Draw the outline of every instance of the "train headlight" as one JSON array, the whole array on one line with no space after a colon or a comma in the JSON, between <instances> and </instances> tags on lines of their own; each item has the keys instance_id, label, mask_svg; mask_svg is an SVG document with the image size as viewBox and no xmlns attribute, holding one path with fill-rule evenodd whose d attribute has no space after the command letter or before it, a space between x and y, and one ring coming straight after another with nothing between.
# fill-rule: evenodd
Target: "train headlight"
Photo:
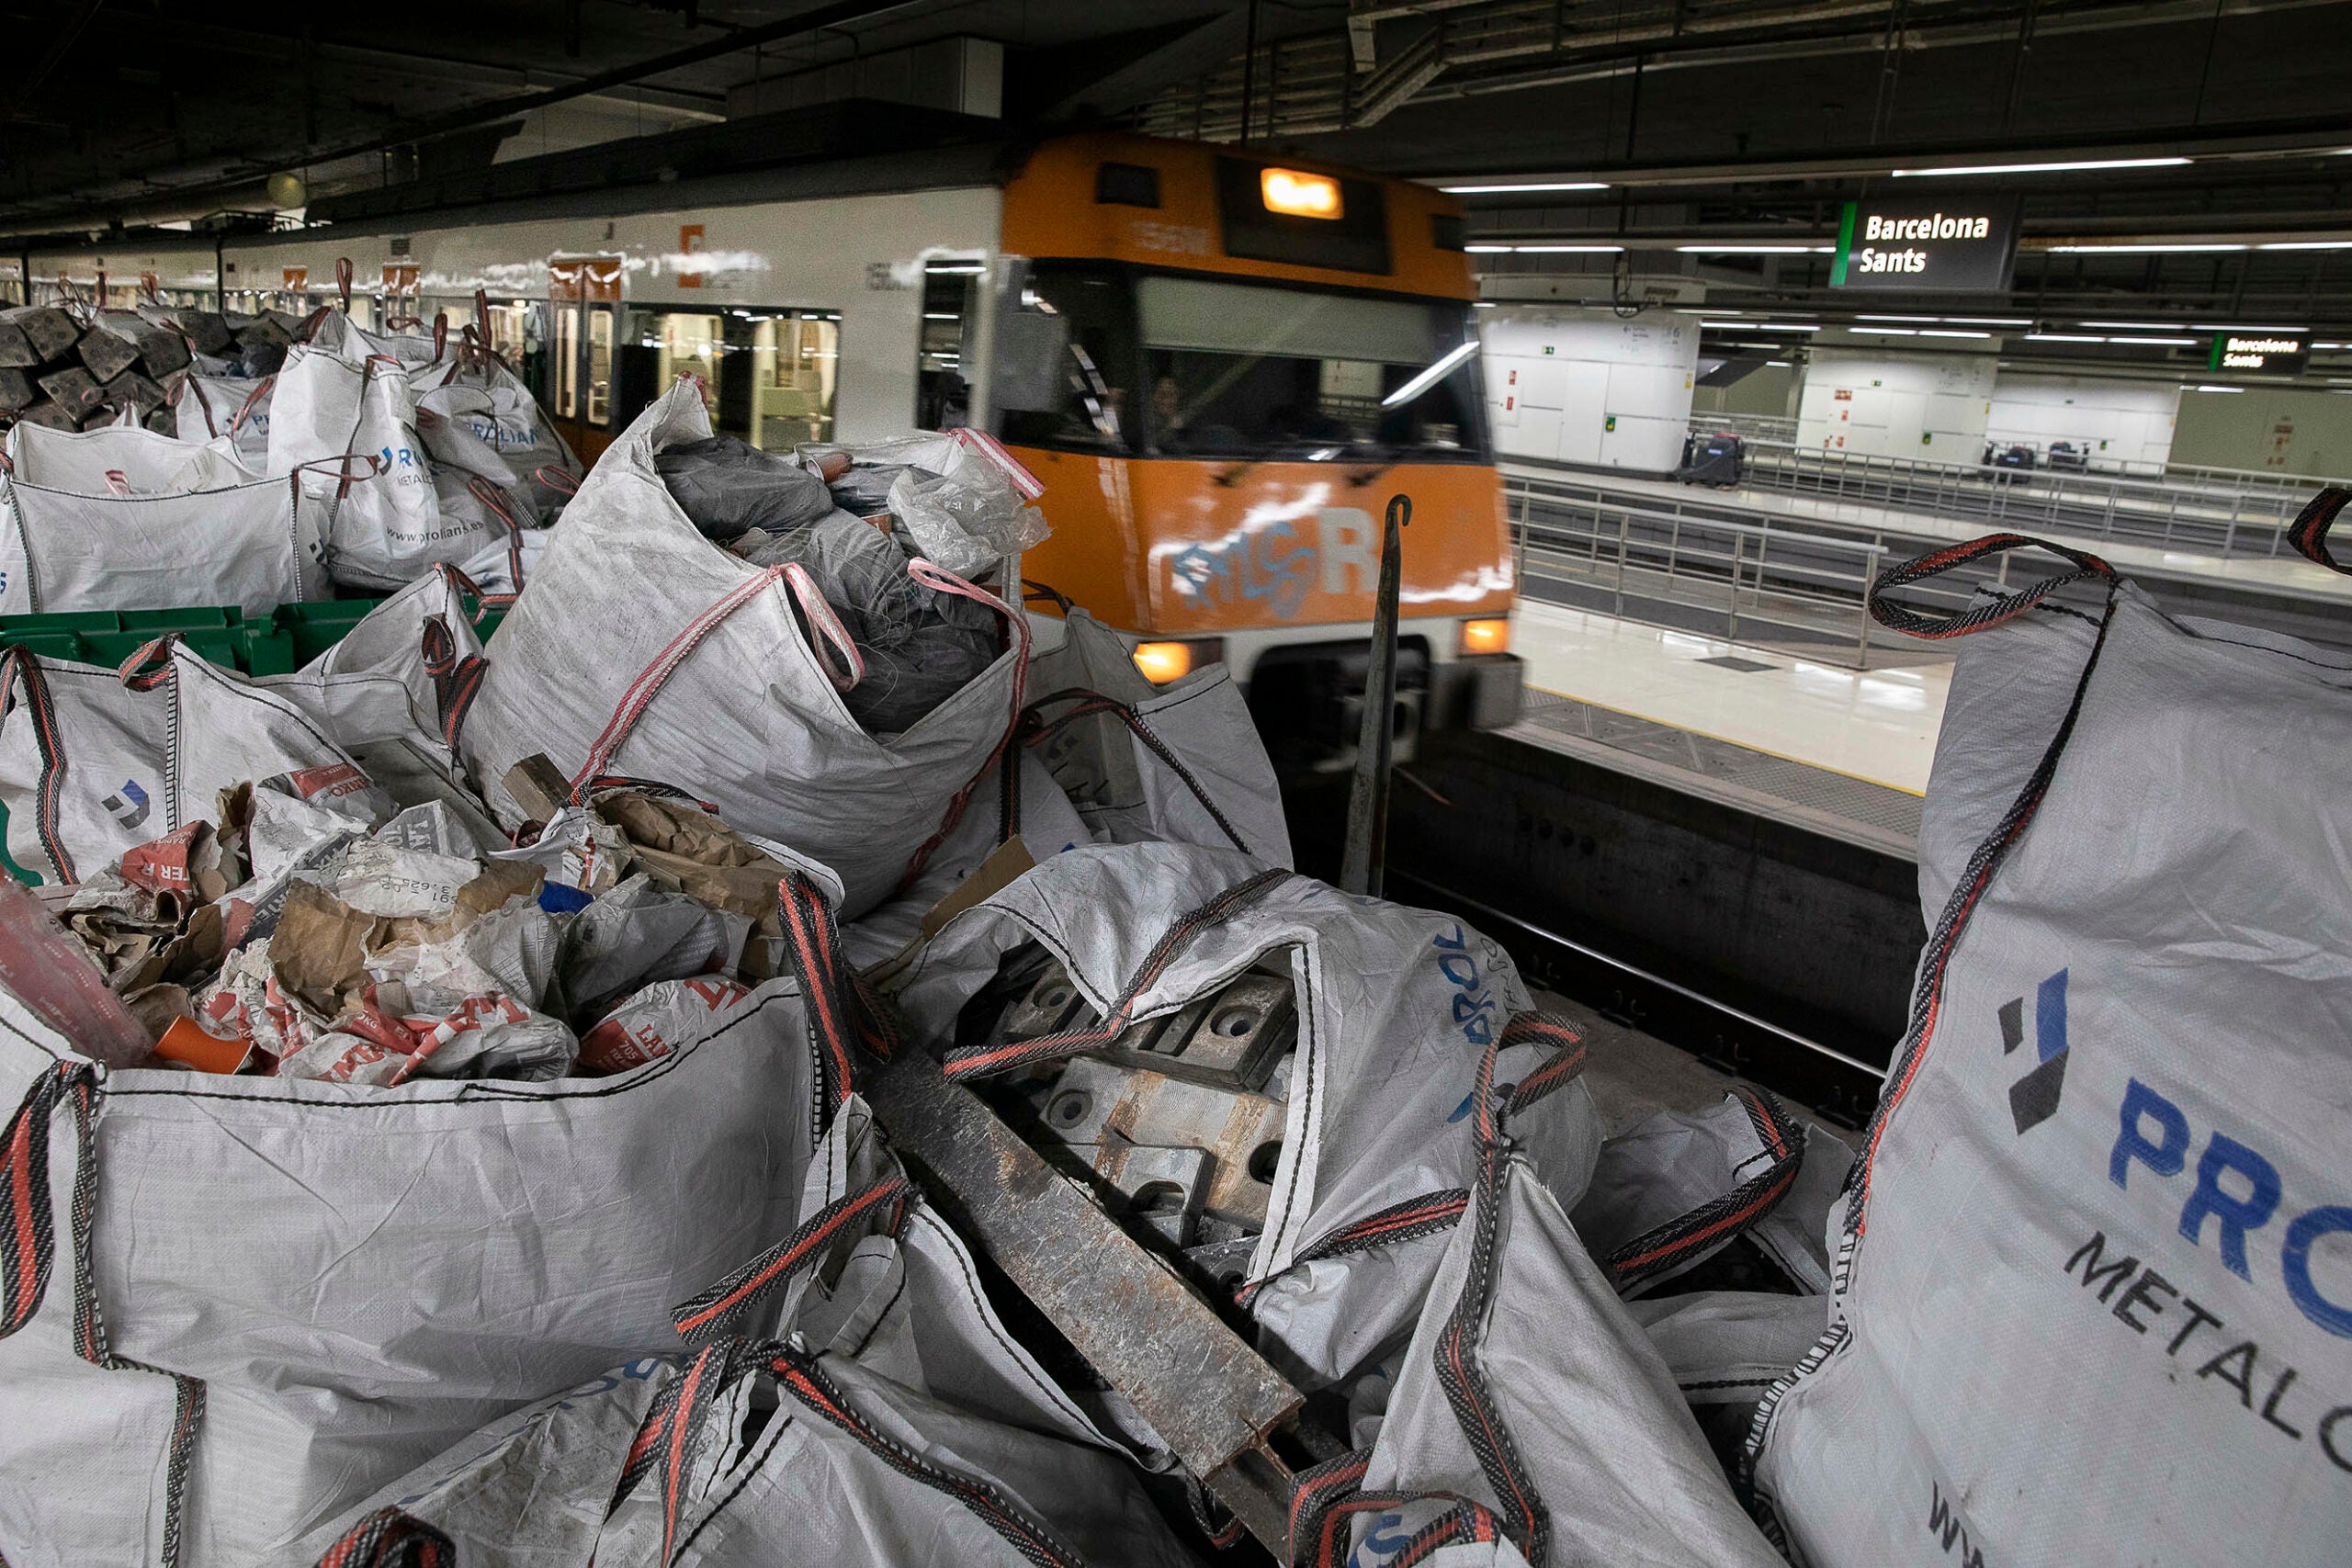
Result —
<instances>
[{"instance_id":1,"label":"train headlight","mask_svg":"<svg viewBox=\"0 0 2352 1568\"><path fill-rule=\"evenodd\" d=\"M1187 641L1159 641L1140 643L1134 650L1133 659L1139 671L1155 685L1165 685L1181 680L1196 669L1222 658L1222 639L1194 639Z\"/></svg>"},{"instance_id":2,"label":"train headlight","mask_svg":"<svg viewBox=\"0 0 2352 1568\"><path fill-rule=\"evenodd\" d=\"M1261 171L1261 198L1268 211L1293 216L1335 220L1343 216L1340 183L1329 176L1271 166Z\"/></svg>"},{"instance_id":3,"label":"train headlight","mask_svg":"<svg viewBox=\"0 0 2352 1568\"><path fill-rule=\"evenodd\" d=\"M1466 620L1461 624L1459 649L1463 655L1506 653L1510 649L1510 625L1507 618Z\"/></svg>"}]
</instances>

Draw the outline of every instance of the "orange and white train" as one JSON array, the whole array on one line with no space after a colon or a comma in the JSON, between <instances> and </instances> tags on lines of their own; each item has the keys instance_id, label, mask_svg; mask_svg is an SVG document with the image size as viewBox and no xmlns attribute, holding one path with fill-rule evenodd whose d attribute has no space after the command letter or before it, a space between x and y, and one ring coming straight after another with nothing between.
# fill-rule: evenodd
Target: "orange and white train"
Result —
<instances>
[{"instance_id":1,"label":"orange and white train","mask_svg":"<svg viewBox=\"0 0 2352 1568\"><path fill-rule=\"evenodd\" d=\"M469 318L483 290L495 340L588 459L682 372L703 378L717 425L770 450L962 424L992 431L1044 483L1053 538L1023 558L1024 576L1050 584L1125 636L1146 674L1163 682L1220 657L1245 684L1271 744L1286 767L1331 765L1356 737L1386 502L1403 493L1414 507L1403 550L1398 734L1509 722L1517 713L1521 669L1509 649L1515 583L1501 490L1487 431L1461 213L1426 186L1239 150L1102 132L895 159L836 159L691 190L650 181L569 198L370 214L365 201L303 230L220 240L128 242L120 254L31 253L34 298L60 276L127 292L148 279L173 299L303 311L334 298L337 260L352 260L361 315Z\"/></svg>"}]
</instances>

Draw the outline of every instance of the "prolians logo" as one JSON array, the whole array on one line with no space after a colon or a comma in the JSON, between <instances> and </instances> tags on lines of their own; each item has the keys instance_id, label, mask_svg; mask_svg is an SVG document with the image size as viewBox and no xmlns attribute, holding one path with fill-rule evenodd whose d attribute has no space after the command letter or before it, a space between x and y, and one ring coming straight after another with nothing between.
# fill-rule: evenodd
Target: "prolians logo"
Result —
<instances>
[{"instance_id":1,"label":"prolians logo","mask_svg":"<svg viewBox=\"0 0 2352 1568\"><path fill-rule=\"evenodd\" d=\"M151 810L151 801L146 792L133 781L127 779L119 794L107 796L101 803L103 808L125 829L137 829L147 819Z\"/></svg>"},{"instance_id":2,"label":"prolians logo","mask_svg":"<svg viewBox=\"0 0 2352 1568\"><path fill-rule=\"evenodd\" d=\"M2058 1109L2068 1048L2066 1015L2067 971L2063 969L2040 983L2035 1000L2036 1064L2010 1087L2009 1099L2017 1133L2021 1135L2054 1114ZM2024 1042L2023 1016L2024 998L2005 1002L1998 1011L2005 1056L2013 1054Z\"/></svg>"}]
</instances>

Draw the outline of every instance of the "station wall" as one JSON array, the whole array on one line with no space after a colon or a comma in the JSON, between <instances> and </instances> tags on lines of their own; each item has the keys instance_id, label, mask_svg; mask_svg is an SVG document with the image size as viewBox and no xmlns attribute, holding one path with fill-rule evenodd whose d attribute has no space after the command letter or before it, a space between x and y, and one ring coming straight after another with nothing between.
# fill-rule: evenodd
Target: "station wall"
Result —
<instances>
[{"instance_id":1,"label":"station wall","mask_svg":"<svg viewBox=\"0 0 2352 1568\"><path fill-rule=\"evenodd\" d=\"M1695 318L1650 313L1624 320L1609 311L1506 306L1480 313L1489 421L1498 456L1666 474L1679 467L1691 407L1700 334Z\"/></svg>"},{"instance_id":2,"label":"station wall","mask_svg":"<svg viewBox=\"0 0 2352 1568\"><path fill-rule=\"evenodd\" d=\"M1695 386L1693 393L1693 414L1702 417L1710 413L1726 413L1785 419L1793 415L1801 377L1793 366L1768 364L1748 373L1726 387Z\"/></svg>"},{"instance_id":3,"label":"station wall","mask_svg":"<svg viewBox=\"0 0 2352 1568\"><path fill-rule=\"evenodd\" d=\"M1995 382L1985 437L1995 444L2024 443L2044 452L2053 442L2065 441L2087 451L2093 462L2165 462L2173 447L2176 417L2183 390L2176 384L2072 376L2002 373Z\"/></svg>"},{"instance_id":4,"label":"station wall","mask_svg":"<svg viewBox=\"0 0 2352 1568\"><path fill-rule=\"evenodd\" d=\"M1989 355L1902 355L1879 351L1816 348L1812 353L1799 403L1797 442L1801 447L1969 465L1982 460L1997 361Z\"/></svg>"},{"instance_id":5,"label":"station wall","mask_svg":"<svg viewBox=\"0 0 2352 1568\"><path fill-rule=\"evenodd\" d=\"M2178 422L2171 449L2173 464L2281 472L2337 479L2352 479L2352 394L2314 389L2251 386L2242 392L2205 392L2185 388L2180 394Z\"/></svg>"}]
</instances>

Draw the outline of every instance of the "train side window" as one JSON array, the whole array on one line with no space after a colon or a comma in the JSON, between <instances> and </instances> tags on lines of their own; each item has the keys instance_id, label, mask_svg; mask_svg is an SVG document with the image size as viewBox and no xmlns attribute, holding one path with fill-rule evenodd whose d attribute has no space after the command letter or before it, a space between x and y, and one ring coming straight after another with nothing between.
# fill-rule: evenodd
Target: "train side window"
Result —
<instances>
[{"instance_id":1,"label":"train side window","mask_svg":"<svg viewBox=\"0 0 2352 1568\"><path fill-rule=\"evenodd\" d=\"M968 351L967 326L976 315L978 286L986 267L978 261L945 259L926 262L917 370L916 427L938 431L969 423Z\"/></svg>"},{"instance_id":2,"label":"train side window","mask_svg":"<svg viewBox=\"0 0 2352 1568\"><path fill-rule=\"evenodd\" d=\"M554 361L556 389L556 413L559 418L574 419L580 418L579 377L581 306L574 301L557 305Z\"/></svg>"},{"instance_id":3,"label":"train side window","mask_svg":"<svg viewBox=\"0 0 2352 1568\"><path fill-rule=\"evenodd\" d=\"M1011 443L1070 450L1124 452L1133 448L1136 416L1134 395L1138 357L1132 284L1124 270L1098 264L1036 262L1010 282L999 303L997 355L991 399L997 435Z\"/></svg>"},{"instance_id":4,"label":"train side window","mask_svg":"<svg viewBox=\"0 0 2352 1568\"><path fill-rule=\"evenodd\" d=\"M612 414L615 341L616 308L609 304L598 304L590 309L586 422L598 425L609 425Z\"/></svg>"}]
</instances>

